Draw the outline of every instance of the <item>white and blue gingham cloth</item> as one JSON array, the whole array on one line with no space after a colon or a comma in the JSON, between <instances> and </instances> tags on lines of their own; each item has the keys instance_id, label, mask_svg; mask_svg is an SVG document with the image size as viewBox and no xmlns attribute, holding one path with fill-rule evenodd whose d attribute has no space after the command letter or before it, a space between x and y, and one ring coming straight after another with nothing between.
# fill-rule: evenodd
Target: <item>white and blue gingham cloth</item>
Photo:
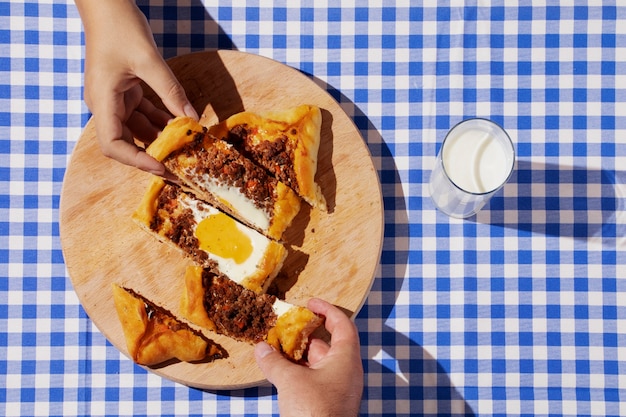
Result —
<instances>
[{"instance_id":1,"label":"white and blue gingham cloth","mask_svg":"<svg viewBox=\"0 0 626 417\"><path fill-rule=\"evenodd\" d=\"M613 2L567 5L552 1L547 3L433 2L393 1L389 2L259 1L138 0L165 58L204 49L235 49L266 56L303 71L331 94L355 122L369 148L381 180L385 210L385 233L381 262L371 293L356 320L361 337L365 384L362 416L532 416L626 416L626 8ZM275 390L268 388L212 392L188 388L144 371L118 352L95 328L77 300L64 264L59 237L58 211L63 177L73 148L90 116L82 100L84 45L81 23L73 2L66 0L0 0L0 416L278 415ZM466 220L451 219L436 211L428 195L428 178L440 143L448 129L462 119L477 116L494 120L506 129L516 144L517 164L511 180L477 216Z\"/></svg>"}]
</instances>

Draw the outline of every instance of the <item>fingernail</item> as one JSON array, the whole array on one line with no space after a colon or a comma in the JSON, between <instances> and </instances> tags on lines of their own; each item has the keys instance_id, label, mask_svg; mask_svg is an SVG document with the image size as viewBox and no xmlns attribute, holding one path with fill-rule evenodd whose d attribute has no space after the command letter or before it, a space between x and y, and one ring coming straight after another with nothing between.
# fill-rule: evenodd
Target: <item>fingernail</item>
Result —
<instances>
[{"instance_id":1,"label":"fingernail","mask_svg":"<svg viewBox=\"0 0 626 417\"><path fill-rule=\"evenodd\" d=\"M163 169L149 169L148 172L154 175L159 176L163 176L165 172Z\"/></svg>"},{"instance_id":2,"label":"fingernail","mask_svg":"<svg viewBox=\"0 0 626 417\"><path fill-rule=\"evenodd\" d=\"M256 353L258 358L262 359L273 351L273 349L270 345L265 342L260 342L256 345L255 349L255 353Z\"/></svg>"},{"instance_id":3,"label":"fingernail","mask_svg":"<svg viewBox=\"0 0 626 417\"><path fill-rule=\"evenodd\" d=\"M183 110L185 115L192 118L196 120L199 118L197 113L193 106L189 103L188 103L184 106Z\"/></svg>"},{"instance_id":4,"label":"fingernail","mask_svg":"<svg viewBox=\"0 0 626 417\"><path fill-rule=\"evenodd\" d=\"M182 185L182 184L179 178L177 177L169 171L167 170L166 170L161 174L160 174L164 179L168 181L177 185Z\"/></svg>"}]
</instances>

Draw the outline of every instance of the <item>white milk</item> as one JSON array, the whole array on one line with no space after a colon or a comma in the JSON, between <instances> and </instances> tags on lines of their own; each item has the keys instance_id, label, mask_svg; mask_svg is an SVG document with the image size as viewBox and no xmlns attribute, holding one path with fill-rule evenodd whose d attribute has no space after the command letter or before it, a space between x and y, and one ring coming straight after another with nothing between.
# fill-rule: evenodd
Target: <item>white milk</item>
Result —
<instances>
[{"instance_id":1,"label":"white milk","mask_svg":"<svg viewBox=\"0 0 626 417\"><path fill-rule=\"evenodd\" d=\"M474 128L452 133L446 138L442 156L444 168L449 177L457 186L466 191L479 194L493 191L506 181L511 169L511 158L502 145L490 132Z\"/></svg>"}]
</instances>

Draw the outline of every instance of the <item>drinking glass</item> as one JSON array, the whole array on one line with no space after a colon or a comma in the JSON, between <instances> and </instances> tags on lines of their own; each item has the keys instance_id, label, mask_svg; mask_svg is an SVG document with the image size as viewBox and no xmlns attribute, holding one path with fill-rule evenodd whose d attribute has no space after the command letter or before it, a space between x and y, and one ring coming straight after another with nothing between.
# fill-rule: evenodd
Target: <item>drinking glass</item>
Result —
<instances>
[{"instance_id":1,"label":"drinking glass","mask_svg":"<svg viewBox=\"0 0 626 417\"><path fill-rule=\"evenodd\" d=\"M449 131L443 141L430 177L429 186L431 198L439 210L453 218L466 218L476 214L509 179L513 170L515 159L514 145L506 131L492 121L481 118L472 118L460 122Z\"/></svg>"}]
</instances>

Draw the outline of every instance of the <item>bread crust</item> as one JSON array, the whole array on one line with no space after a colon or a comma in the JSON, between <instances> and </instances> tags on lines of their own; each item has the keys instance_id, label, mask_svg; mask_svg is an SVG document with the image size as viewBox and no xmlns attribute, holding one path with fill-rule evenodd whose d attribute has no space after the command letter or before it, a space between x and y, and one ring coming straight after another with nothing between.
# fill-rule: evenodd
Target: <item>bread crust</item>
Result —
<instances>
[{"instance_id":1,"label":"bread crust","mask_svg":"<svg viewBox=\"0 0 626 417\"><path fill-rule=\"evenodd\" d=\"M121 287L116 283L112 284L113 297L117 313L121 323L126 340L128 352L134 362L142 365L153 366L175 358L182 361L191 362L219 359L226 356L226 352L218 345L184 323L178 320L168 312L131 290Z\"/></svg>"},{"instance_id":2,"label":"bread crust","mask_svg":"<svg viewBox=\"0 0 626 417\"><path fill-rule=\"evenodd\" d=\"M167 125L154 141L150 144L146 150L147 153L158 161L162 162L165 158L173 152L180 149L194 140L193 132L198 132L202 130L198 123L189 117L177 117L168 123Z\"/></svg>"},{"instance_id":3,"label":"bread crust","mask_svg":"<svg viewBox=\"0 0 626 417\"><path fill-rule=\"evenodd\" d=\"M292 306L287 312L279 316L275 326L269 332L267 336L266 341L276 349L283 352L287 356L297 361L303 357L308 345L309 337L323 322L323 319L304 307L298 306Z\"/></svg>"}]
</instances>

